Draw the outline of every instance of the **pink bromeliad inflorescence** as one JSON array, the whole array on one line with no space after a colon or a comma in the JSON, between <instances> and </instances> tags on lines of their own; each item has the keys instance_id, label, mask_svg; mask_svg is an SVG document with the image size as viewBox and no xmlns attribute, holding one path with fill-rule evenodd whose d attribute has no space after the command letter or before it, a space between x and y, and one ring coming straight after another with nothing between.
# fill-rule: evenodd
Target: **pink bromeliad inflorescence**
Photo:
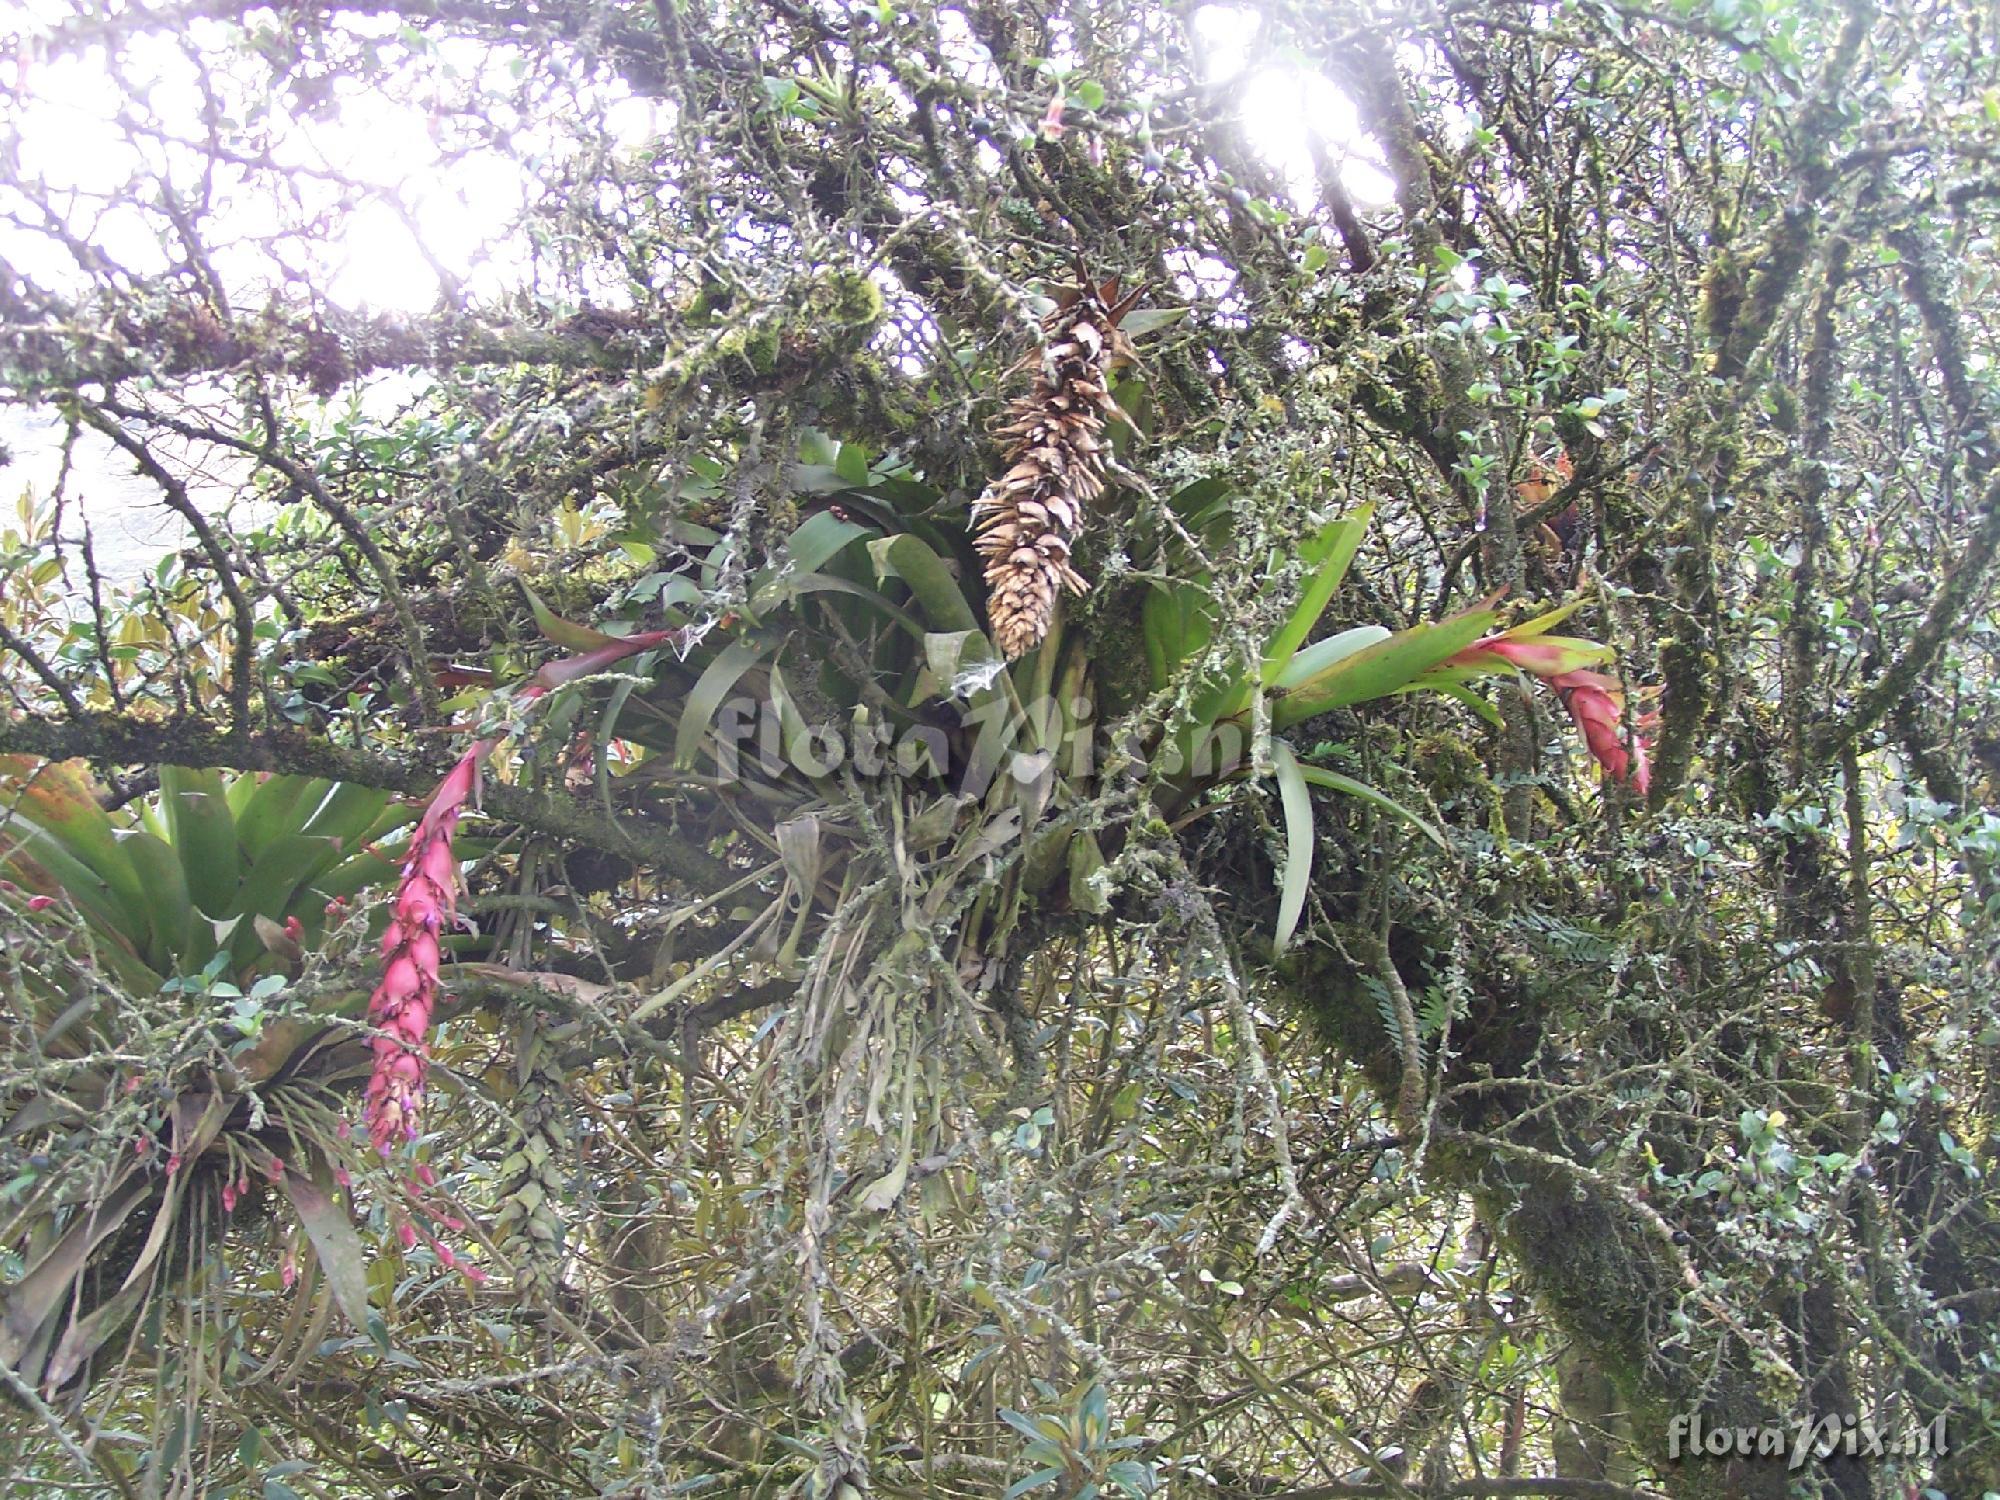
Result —
<instances>
[{"instance_id":1,"label":"pink bromeliad inflorescence","mask_svg":"<svg viewBox=\"0 0 2000 1500\"><path fill-rule=\"evenodd\" d=\"M1483 638L1449 659L1447 666L1477 670L1497 670L1509 665L1542 679L1558 694L1584 737L1587 748L1610 780L1630 785L1643 796L1650 784L1649 736L1656 714L1638 715L1628 740L1624 723L1625 691L1618 681L1588 668L1610 659L1611 649L1594 642L1545 634L1546 628L1568 612L1567 608L1510 631Z\"/></svg>"},{"instance_id":2,"label":"pink bromeliad inflorescence","mask_svg":"<svg viewBox=\"0 0 2000 1500\"><path fill-rule=\"evenodd\" d=\"M399 1141L417 1136L428 1060L427 1038L439 991L440 935L455 917L459 872L452 844L456 826L491 742L479 741L462 757L434 794L415 832L383 938L384 972L370 1000L369 1019L379 1032L372 1040L374 1064L364 1100L371 1140L385 1157Z\"/></svg>"},{"instance_id":3,"label":"pink bromeliad inflorescence","mask_svg":"<svg viewBox=\"0 0 2000 1500\"><path fill-rule=\"evenodd\" d=\"M1652 713L1637 715L1629 744L1625 738L1623 722L1624 692L1617 682L1596 672L1577 670L1548 677L1549 685L1558 690L1593 756L1611 780L1628 783L1643 796L1648 792L1650 783L1649 743L1651 730L1658 717Z\"/></svg>"},{"instance_id":4,"label":"pink bromeliad inflorescence","mask_svg":"<svg viewBox=\"0 0 2000 1500\"><path fill-rule=\"evenodd\" d=\"M480 767L495 742L485 738L474 743L446 776L427 805L410 845L381 944L385 967L369 1003L368 1017L377 1034L371 1039L373 1064L365 1095L364 1113L372 1144L388 1157L399 1142L415 1140L419 1132L429 1055L428 1036L440 994L441 937L456 918L459 871L453 844L457 823L476 786ZM529 700L682 635L664 629L621 638L608 637L588 651L544 665L518 696Z\"/></svg>"}]
</instances>

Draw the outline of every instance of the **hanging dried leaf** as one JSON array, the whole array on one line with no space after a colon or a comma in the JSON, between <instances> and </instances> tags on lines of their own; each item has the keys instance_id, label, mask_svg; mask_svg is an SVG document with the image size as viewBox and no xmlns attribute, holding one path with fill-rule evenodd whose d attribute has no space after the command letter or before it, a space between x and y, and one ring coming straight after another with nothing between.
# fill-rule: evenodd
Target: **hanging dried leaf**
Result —
<instances>
[{"instance_id":1,"label":"hanging dried leaf","mask_svg":"<svg viewBox=\"0 0 2000 1500\"><path fill-rule=\"evenodd\" d=\"M1133 355L1120 325L1136 294L1119 302L1117 281L1068 288L1045 323L1046 336L1029 390L1015 400L1001 434L1007 445L1007 467L974 504L975 546L985 560L988 622L996 645L1011 660L1035 648L1047 635L1061 590L1082 593L1088 586L1071 564L1071 551L1087 509L1105 487L1105 417L1120 414L1108 384L1112 365Z\"/></svg>"}]
</instances>

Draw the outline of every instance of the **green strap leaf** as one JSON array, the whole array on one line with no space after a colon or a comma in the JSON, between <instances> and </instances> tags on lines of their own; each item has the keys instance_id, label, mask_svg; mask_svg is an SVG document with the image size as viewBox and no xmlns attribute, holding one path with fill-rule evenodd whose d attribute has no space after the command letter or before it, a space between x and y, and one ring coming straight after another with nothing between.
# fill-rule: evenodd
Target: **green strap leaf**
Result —
<instances>
[{"instance_id":1,"label":"green strap leaf","mask_svg":"<svg viewBox=\"0 0 2000 1500\"><path fill-rule=\"evenodd\" d=\"M681 769L692 768L699 756L702 738L725 699L745 673L768 652L771 644L749 637L730 642L708 666L687 696L676 730L674 764Z\"/></svg>"},{"instance_id":2,"label":"green strap leaf","mask_svg":"<svg viewBox=\"0 0 2000 1500\"><path fill-rule=\"evenodd\" d=\"M1149 588L1142 605L1143 644L1146 651L1150 686L1156 692L1167 686L1181 663L1208 644L1212 631L1213 602L1206 590L1190 582Z\"/></svg>"},{"instance_id":3,"label":"green strap leaf","mask_svg":"<svg viewBox=\"0 0 2000 1500\"><path fill-rule=\"evenodd\" d=\"M1372 502L1324 528L1302 554L1315 569L1286 623L1266 648L1261 669L1262 683L1268 687L1275 683L1318 621L1344 578L1372 519L1374 508Z\"/></svg>"},{"instance_id":4,"label":"green strap leaf","mask_svg":"<svg viewBox=\"0 0 2000 1500\"><path fill-rule=\"evenodd\" d=\"M1370 624L1355 627L1311 644L1293 656L1271 685L1280 690L1290 690L1352 655L1389 638L1391 632L1383 626Z\"/></svg>"},{"instance_id":5,"label":"green strap leaf","mask_svg":"<svg viewBox=\"0 0 2000 1500\"><path fill-rule=\"evenodd\" d=\"M181 860L191 898L202 912L212 918L226 917L234 910L241 877L236 823L227 803L227 786L219 770L162 766L160 770L163 812L170 840Z\"/></svg>"},{"instance_id":6,"label":"green strap leaf","mask_svg":"<svg viewBox=\"0 0 2000 1500\"><path fill-rule=\"evenodd\" d=\"M1582 607L1586 600L1579 598L1514 626L1500 634L1506 639L1527 639L1541 636Z\"/></svg>"},{"instance_id":7,"label":"green strap leaf","mask_svg":"<svg viewBox=\"0 0 2000 1500\"><path fill-rule=\"evenodd\" d=\"M1289 744L1275 737L1271 742L1273 769L1278 788L1285 830L1286 852L1280 875L1280 906L1274 946L1280 954L1286 950L1302 917L1309 888L1314 850L1314 833L1312 809L1306 778Z\"/></svg>"},{"instance_id":8,"label":"green strap leaf","mask_svg":"<svg viewBox=\"0 0 2000 1500\"><path fill-rule=\"evenodd\" d=\"M1441 848L1448 848L1445 838L1434 825L1384 793L1366 783L1332 770L1310 765L1301 765L1298 770L1306 783L1354 796L1410 824Z\"/></svg>"},{"instance_id":9,"label":"green strap leaf","mask_svg":"<svg viewBox=\"0 0 2000 1500\"><path fill-rule=\"evenodd\" d=\"M750 589L751 613L762 616L779 607L826 563L851 543L873 534L872 529L842 518L827 510L808 517L794 532L784 548L784 560L761 573Z\"/></svg>"},{"instance_id":10,"label":"green strap leaf","mask_svg":"<svg viewBox=\"0 0 2000 1500\"><path fill-rule=\"evenodd\" d=\"M789 592L796 595L820 592L838 593L855 597L883 613L913 636L920 639L926 631L923 623L909 611L892 602L876 590L835 575L816 574L789 580L787 586Z\"/></svg>"},{"instance_id":11,"label":"green strap leaf","mask_svg":"<svg viewBox=\"0 0 2000 1500\"><path fill-rule=\"evenodd\" d=\"M213 939L206 920L197 922L180 857L169 844L144 828L130 830L121 842L147 893L152 934L144 954L149 965L163 974L197 972L213 954Z\"/></svg>"},{"instance_id":12,"label":"green strap leaf","mask_svg":"<svg viewBox=\"0 0 2000 1500\"><path fill-rule=\"evenodd\" d=\"M389 795L381 790L352 783L336 783L331 785L324 799L314 808L297 831L306 835L341 840L343 849L370 832L389 805Z\"/></svg>"},{"instance_id":13,"label":"green strap leaf","mask_svg":"<svg viewBox=\"0 0 2000 1500\"><path fill-rule=\"evenodd\" d=\"M976 631L981 626L958 581L938 554L916 537L906 533L869 542L868 549L879 577L897 576L909 584L919 606L934 630L941 632Z\"/></svg>"},{"instance_id":14,"label":"green strap leaf","mask_svg":"<svg viewBox=\"0 0 2000 1500\"><path fill-rule=\"evenodd\" d=\"M241 776L230 786L229 799L235 815L238 841L244 853L254 861L271 841L282 834L295 832L299 823L323 801L329 782L291 775L271 775L259 781L253 776ZM246 796L239 791L246 783L251 787Z\"/></svg>"},{"instance_id":15,"label":"green strap leaf","mask_svg":"<svg viewBox=\"0 0 2000 1500\"><path fill-rule=\"evenodd\" d=\"M1490 611L1473 611L1441 622L1418 624L1338 661L1272 702L1273 726L1283 728L1330 709L1373 700L1392 693L1472 643L1490 628L1496 616Z\"/></svg>"}]
</instances>

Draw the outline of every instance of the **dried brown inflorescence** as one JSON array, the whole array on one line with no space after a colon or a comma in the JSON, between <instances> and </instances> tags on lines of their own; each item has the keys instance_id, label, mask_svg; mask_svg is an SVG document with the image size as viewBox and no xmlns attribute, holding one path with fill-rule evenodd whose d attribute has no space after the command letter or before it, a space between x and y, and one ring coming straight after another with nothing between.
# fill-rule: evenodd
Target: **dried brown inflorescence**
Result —
<instances>
[{"instance_id":1,"label":"dried brown inflorescence","mask_svg":"<svg viewBox=\"0 0 2000 1500\"><path fill-rule=\"evenodd\" d=\"M1027 653L1047 637L1061 588L1080 593L1088 586L1070 563L1071 550L1088 506L1104 489L1106 417L1122 416L1109 389L1113 365L1133 355L1119 324L1139 296L1136 291L1121 301L1116 278L1096 286L1087 280L1064 291L1045 323L1046 342L1032 361L1035 373L1030 389L1014 400L1000 435L1007 444L1008 468L974 503L975 546L985 559L988 622L995 642L1009 660Z\"/></svg>"}]
</instances>

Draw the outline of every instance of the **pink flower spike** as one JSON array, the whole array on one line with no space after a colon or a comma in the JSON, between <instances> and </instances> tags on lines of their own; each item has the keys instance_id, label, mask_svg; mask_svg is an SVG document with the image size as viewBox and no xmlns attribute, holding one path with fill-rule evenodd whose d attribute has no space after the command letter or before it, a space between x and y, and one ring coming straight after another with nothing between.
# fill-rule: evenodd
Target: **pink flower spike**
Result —
<instances>
[{"instance_id":1,"label":"pink flower spike","mask_svg":"<svg viewBox=\"0 0 2000 1500\"><path fill-rule=\"evenodd\" d=\"M298 1275L297 1259L292 1251L287 1250L281 1262L280 1271L281 1282L284 1289L289 1290L294 1286Z\"/></svg>"},{"instance_id":2,"label":"pink flower spike","mask_svg":"<svg viewBox=\"0 0 2000 1500\"><path fill-rule=\"evenodd\" d=\"M481 1285L488 1279L488 1273L482 1268L474 1264L467 1263L459 1267L461 1273L470 1284Z\"/></svg>"},{"instance_id":3,"label":"pink flower spike","mask_svg":"<svg viewBox=\"0 0 2000 1500\"><path fill-rule=\"evenodd\" d=\"M234 1183L226 1183L221 1190L221 1200L225 1213L233 1212L237 1204L239 1195Z\"/></svg>"},{"instance_id":4,"label":"pink flower spike","mask_svg":"<svg viewBox=\"0 0 2000 1500\"><path fill-rule=\"evenodd\" d=\"M27 909L31 912L40 912L47 909L55 904L55 897L48 895L37 895L29 898L26 904Z\"/></svg>"},{"instance_id":5,"label":"pink flower spike","mask_svg":"<svg viewBox=\"0 0 2000 1500\"><path fill-rule=\"evenodd\" d=\"M397 1223L397 1234L402 1246L406 1250L413 1249L417 1238L415 1227L405 1219Z\"/></svg>"},{"instance_id":6,"label":"pink flower spike","mask_svg":"<svg viewBox=\"0 0 2000 1500\"><path fill-rule=\"evenodd\" d=\"M1637 731L1629 745L1624 736L1625 693L1615 681L1598 673L1579 670L1552 676L1548 682L1559 691L1589 750L1611 780L1631 785L1643 795L1649 790L1650 776L1648 732L1653 715L1641 715L1635 726Z\"/></svg>"},{"instance_id":7,"label":"pink flower spike","mask_svg":"<svg viewBox=\"0 0 2000 1500\"><path fill-rule=\"evenodd\" d=\"M182 1156L176 1152L169 1155L166 1165L166 1170L169 1175L177 1173L182 1165Z\"/></svg>"},{"instance_id":8,"label":"pink flower spike","mask_svg":"<svg viewBox=\"0 0 2000 1500\"><path fill-rule=\"evenodd\" d=\"M282 1160L273 1156L267 1165L266 1172L271 1182L276 1183L282 1182L285 1170Z\"/></svg>"},{"instance_id":9,"label":"pink flower spike","mask_svg":"<svg viewBox=\"0 0 2000 1500\"><path fill-rule=\"evenodd\" d=\"M475 785L480 762L491 746L482 740L471 747L439 786L417 826L381 945L385 962L381 980L370 1000L369 1019L382 1033L371 1042L374 1064L363 1106L371 1139L384 1158L391 1154L397 1141L418 1138L427 1066L427 1039L439 992L440 952L436 935L454 919L458 872L452 846L457 820Z\"/></svg>"}]
</instances>

